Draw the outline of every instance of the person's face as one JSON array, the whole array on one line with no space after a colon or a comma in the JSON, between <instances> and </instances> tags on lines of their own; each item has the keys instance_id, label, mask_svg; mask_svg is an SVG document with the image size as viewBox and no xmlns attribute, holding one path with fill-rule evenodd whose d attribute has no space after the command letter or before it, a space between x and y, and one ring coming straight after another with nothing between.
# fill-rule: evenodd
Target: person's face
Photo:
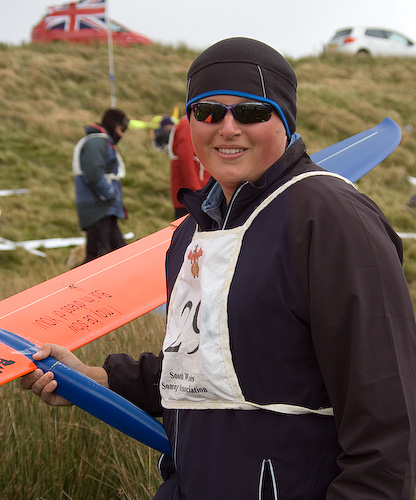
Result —
<instances>
[{"instance_id":1,"label":"person's face","mask_svg":"<svg viewBox=\"0 0 416 500\"><path fill-rule=\"evenodd\" d=\"M116 134L120 137L120 139L124 137L126 130L126 129L123 125L119 124L117 126L116 124L115 130L114 128Z\"/></svg>"},{"instance_id":2,"label":"person's face","mask_svg":"<svg viewBox=\"0 0 416 500\"><path fill-rule=\"evenodd\" d=\"M197 121L192 112L190 121L192 141L196 155L205 169L220 183L228 204L237 187L244 181L257 182L267 169L284 154L287 144L287 138L284 126L277 113L273 112L269 121L256 123L242 124L235 119L231 111L227 111L223 119L217 123L207 123ZM247 98L217 95L200 101L218 102L229 106L237 103L248 102Z\"/></svg>"}]
</instances>

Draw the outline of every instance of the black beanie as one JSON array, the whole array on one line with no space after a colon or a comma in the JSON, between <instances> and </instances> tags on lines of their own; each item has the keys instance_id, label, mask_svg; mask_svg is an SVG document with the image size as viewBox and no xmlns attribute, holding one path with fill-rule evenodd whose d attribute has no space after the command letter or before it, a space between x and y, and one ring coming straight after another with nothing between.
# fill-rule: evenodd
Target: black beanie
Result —
<instances>
[{"instance_id":1,"label":"black beanie","mask_svg":"<svg viewBox=\"0 0 416 500\"><path fill-rule=\"evenodd\" d=\"M105 111L102 117L101 125L105 128L114 141L117 143L120 138L118 134L115 131L116 126L121 124L122 128L125 128L126 130L129 124L129 120L122 110L114 108L112 108Z\"/></svg>"},{"instance_id":2,"label":"black beanie","mask_svg":"<svg viewBox=\"0 0 416 500\"><path fill-rule=\"evenodd\" d=\"M281 54L271 47L259 41L247 38L237 37L220 41L208 48L197 57L188 71L187 102L186 106L188 117L190 113L190 105L199 100L214 95L234 95L270 103L278 113L285 127L289 139L296 129L296 100L297 78L290 64Z\"/></svg>"}]
</instances>

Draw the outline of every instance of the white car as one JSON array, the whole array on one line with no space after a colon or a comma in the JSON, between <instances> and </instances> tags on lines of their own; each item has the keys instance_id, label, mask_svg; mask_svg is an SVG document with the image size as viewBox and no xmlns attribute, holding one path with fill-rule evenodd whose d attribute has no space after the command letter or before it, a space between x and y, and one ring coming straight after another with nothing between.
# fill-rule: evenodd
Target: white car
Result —
<instances>
[{"instance_id":1,"label":"white car","mask_svg":"<svg viewBox=\"0 0 416 500\"><path fill-rule=\"evenodd\" d=\"M324 49L325 53L338 52L348 54L354 54L380 56L403 56L416 57L416 46L414 42L405 36L395 31L382 28L370 27L350 27L337 30L335 34L325 46Z\"/></svg>"}]
</instances>

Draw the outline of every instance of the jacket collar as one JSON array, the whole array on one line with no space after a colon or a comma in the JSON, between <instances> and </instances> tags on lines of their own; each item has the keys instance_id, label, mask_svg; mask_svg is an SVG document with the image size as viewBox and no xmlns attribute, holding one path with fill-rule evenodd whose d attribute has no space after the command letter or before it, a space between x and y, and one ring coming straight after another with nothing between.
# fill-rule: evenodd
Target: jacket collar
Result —
<instances>
[{"instance_id":1,"label":"jacket collar","mask_svg":"<svg viewBox=\"0 0 416 500\"><path fill-rule=\"evenodd\" d=\"M110 136L108 131L103 127L99 124L93 123L85 126L84 129L85 134L88 135L96 133L102 133L107 135L108 140L111 145L115 145L115 142L111 136Z\"/></svg>"},{"instance_id":2,"label":"jacket collar","mask_svg":"<svg viewBox=\"0 0 416 500\"><path fill-rule=\"evenodd\" d=\"M283 156L268 169L256 184L246 182L240 185L233 197L228 208L231 213L227 216L227 227L234 227L242 223L251 212L254 206L256 206L273 191L289 179L301 171L305 170L305 164L298 161L304 156L309 159L308 164L314 165L307 155L305 146L300 136L296 134L296 138L289 146ZM212 176L206 186L201 190L195 192L186 188L179 189L178 200L186 207L202 230L216 229L222 226L222 222L226 209L224 196L218 182Z\"/></svg>"}]
</instances>

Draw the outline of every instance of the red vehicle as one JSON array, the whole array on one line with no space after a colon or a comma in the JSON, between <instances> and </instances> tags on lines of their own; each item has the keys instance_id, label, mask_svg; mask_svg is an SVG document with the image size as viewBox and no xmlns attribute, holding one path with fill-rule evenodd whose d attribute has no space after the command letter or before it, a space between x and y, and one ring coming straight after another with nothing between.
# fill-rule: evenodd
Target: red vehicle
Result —
<instances>
[{"instance_id":1,"label":"red vehicle","mask_svg":"<svg viewBox=\"0 0 416 500\"><path fill-rule=\"evenodd\" d=\"M49 8L47 13L36 26L32 29L32 42L37 43L57 41L78 42L90 43L98 41L107 42L108 38L107 29L107 23L105 17L105 5L104 1L96 0L82 0L80 1ZM108 27L112 34L113 43L119 45L128 46L133 44L148 45L152 43L150 39L142 35L133 32L115 21L109 20Z\"/></svg>"}]
</instances>

